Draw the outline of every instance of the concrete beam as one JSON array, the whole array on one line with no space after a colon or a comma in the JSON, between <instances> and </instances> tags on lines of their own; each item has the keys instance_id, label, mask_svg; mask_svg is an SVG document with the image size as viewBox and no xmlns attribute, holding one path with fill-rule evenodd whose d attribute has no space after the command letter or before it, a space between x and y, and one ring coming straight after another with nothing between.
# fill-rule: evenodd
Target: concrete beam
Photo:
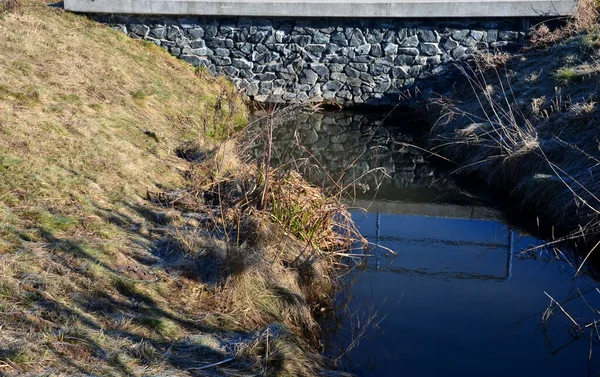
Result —
<instances>
[{"instance_id":1,"label":"concrete beam","mask_svg":"<svg viewBox=\"0 0 600 377\"><path fill-rule=\"evenodd\" d=\"M65 9L75 12L119 14L212 16L252 16L275 17L334 17L357 18L466 18L531 17L563 16L573 14L577 7L577 0L436 0L260 0L64 0Z\"/></svg>"}]
</instances>

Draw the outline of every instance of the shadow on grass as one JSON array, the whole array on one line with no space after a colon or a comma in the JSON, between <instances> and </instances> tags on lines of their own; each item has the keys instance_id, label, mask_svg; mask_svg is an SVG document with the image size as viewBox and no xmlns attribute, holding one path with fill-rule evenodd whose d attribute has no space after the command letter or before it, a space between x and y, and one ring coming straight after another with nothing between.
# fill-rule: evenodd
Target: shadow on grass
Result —
<instances>
[{"instance_id":1,"label":"shadow on grass","mask_svg":"<svg viewBox=\"0 0 600 377\"><path fill-rule=\"evenodd\" d=\"M146 354L154 355L153 363L186 370L190 375L208 375L202 367L231 357L230 350L212 348L198 343L188 336L178 339L162 332L162 326L167 320L185 329L187 333L208 334L216 339L232 335L227 329L209 326L200 319L194 319L165 310L154 298L137 288L135 284L155 283L132 278L127 270L115 265L110 266L98 255L90 251L86 243L78 239L58 237L46 229L37 228L40 240L51 253L52 261L69 269L74 274L88 274L80 265L74 264L71 258L80 259L99 266L118 295L108 291L84 290L70 296L66 303L62 296L60 301L45 293L43 289L34 288L28 309L32 314L28 318L32 325L52 338L44 342L47 350L62 364L83 374L94 373L94 360L107 363L124 375L134 375L130 361L136 356L130 345L118 352L108 350L105 345L100 344L89 335L102 333L106 343L106 336L117 342L124 340L134 344L146 344ZM209 276L206 272L226 264L226 257L220 261L217 257L188 259L196 264L188 267L181 263L184 253L179 245L170 237L159 234L154 243L147 247L148 254L136 253L134 258L145 270L152 268L168 274L175 282L181 276L214 283L218 277L216 272ZM107 221L117 226L135 239L149 236L140 233L139 220L100 208L98 212ZM153 227L159 228L169 224L168 216L159 210L138 206L130 206ZM251 364L246 360L232 360L223 367L234 370L240 375L251 372ZM116 323L121 319L128 319L137 326L145 328L150 331L136 333L120 329ZM9 359L16 356L14 348L0 346L0 359ZM76 335L70 337L69 332L74 331L72 323L80 324ZM238 337L250 339L251 335L238 333ZM202 313L194 313L196 318L202 318ZM152 335L141 335L148 332Z\"/></svg>"}]
</instances>

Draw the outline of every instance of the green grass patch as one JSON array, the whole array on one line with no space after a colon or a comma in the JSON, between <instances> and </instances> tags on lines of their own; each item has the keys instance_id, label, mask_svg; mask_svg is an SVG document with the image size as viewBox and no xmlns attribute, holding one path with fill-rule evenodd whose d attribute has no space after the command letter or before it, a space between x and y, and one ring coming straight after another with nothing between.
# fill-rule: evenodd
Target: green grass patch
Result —
<instances>
[{"instance_id":1,"label":"green grass patch","mask_svg":"<svg viewBox=\"0 0 600 377\"><path fill-rule=\"evenodd\" d=\"M138 89L131 92L131 95L134 100L142 100L147 98L153 95L153 90L146 88L140 88L142 89Z\"/></svg>"},{"instance_id":2,"label":"green grass patch","mask_svg":"<svg viewBox=\"0 0 600 377\"><path fill-rule=\"evenodd\" d=\"M54 233L58 231L66 231L71 229L78 225L79 223L77 219L71 216L59 215L45 212L39 214L36 219L36 223L38 227L42 229L51 233Z\"/></svg>"},{"instance_id":3,"label":"green grass patch","mask_svg":"<svg viewBox=\"0 0 600 377\"><path fill-rule=\"evenodd\" d=\"M112 282L114 287L123 295L129 297L135 297L140 293L137 287L136 282L131 279L125 277L119 276L113 276Z\"/></svg>"},{"instance_id":4,"label":"green grass patch","mask_svg":"<svg viewBox=\"0 0 600 377\"><path fill-rule=\"evenodd\" d=\"M0 360L4 359L8 359L14 363L21 365L33 362L33 355L29 352L27 348L22 346L13 346L5 350L0 350Z\"/></svg>"},{"instance_id":5,"label":"green grass patch","mask_svg":"<svg viewBox=\"0 0 600 377\"><path fill-rule=\"evenodd\" d=\"M62 102L75 105L81 105L83 104L82 100L79 95L71 93L72 94L61 94L59 97Z\"/></svg>"},{"instance_id":6,"label":"green grass patch","mask_svg":"<svg viewBox=\"0 0 600 377\"><path fill-rule=\"evenodd\" d=\"M156 332L162 335L167 336L173 336L178 333L178 329L176 325L172 322L168 320L162 318L150 316L142 316L135 318L135 322L140 325L148 329Z\"/></svg>"},{"instance_id":7,"label":"green grass patch","mask_svg":"<svg viewBox=\"0 0 600 377\"><path fill-rule=\"evenodd\" d=\"M9 284L8 282L0 282L0 297L9 298L14 298L19 296L19 294L16 288L13 284Z\"/></svg>"},{"instance_id":8,"label":"green grass patch","mask_svg":"<svg viewBox=\"0 0 600 377\"><path fill-rule=\"evenodd\" d=\"M17 157L13 155L0 155L0 174L4 171L11 170L16 168L24 162L24 159Z\"/></svg>"},{"instance_id":9,"label":"green grass patch","mask_svg":"<svg viewBox=\"0 0 600 377\"><path fill-rule=\"evenodd\" d=\"M596 49L600 47L600 31L596 30L592 31L585 34L581 37L581 46L585 49Z\"/></svg>"},{"instance_id":10,"label":"green grass patch","mask_svg":"<svg viewBox=\"0 0 600 377\"><path fill-rule=\"evenodd\" d=\"M573 68L569 67L564 67L559 69L555 72L554 77L558 85L567 85L574 82L579 81L582 77L578 71Z\"/></svg>"}]
</instances>

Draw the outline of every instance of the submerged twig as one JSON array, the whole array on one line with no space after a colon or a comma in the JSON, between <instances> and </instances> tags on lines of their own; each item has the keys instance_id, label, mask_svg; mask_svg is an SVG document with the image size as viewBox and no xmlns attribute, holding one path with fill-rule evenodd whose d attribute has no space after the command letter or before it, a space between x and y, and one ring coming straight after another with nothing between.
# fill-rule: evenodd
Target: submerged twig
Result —
<instances>
[{"instance_id":1,"label":"submerged twig","mask_svg":"<svg viewBox=\"0 0 600 377\"><path fill-rule=\"evenodd\" d=\"M550 301L557 305L560 310L565 314L574 325L575 327L581 331L581 327L566 310L551 296L546 292L544 290L544 294L552 300Z\"/></svg>"}]
</instances>

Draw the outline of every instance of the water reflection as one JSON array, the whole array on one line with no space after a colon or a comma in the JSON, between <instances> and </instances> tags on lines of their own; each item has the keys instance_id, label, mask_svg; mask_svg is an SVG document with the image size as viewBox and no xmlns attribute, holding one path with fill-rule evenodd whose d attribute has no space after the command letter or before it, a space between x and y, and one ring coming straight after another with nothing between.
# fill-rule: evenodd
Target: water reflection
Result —
<instances>
[{"instance_id":1,"label":"water reflection","mask_svg":"<svg viewBox=\"0 0 600 377\"><path fill-rule=\"evenodd\" d=\"M409 276L415 275L447 280L458 279L474 279L494 281L503 281L510 278L513 254L514 231L507 227L499 227L493 221L422 216L402 216L392 214L368 213L364 215L355 214L355 219L360 225L361 233L373 242L376 247L382 245L396 252L396 258L390 263L382 264L380 253L376 253L374 258L367 260L367 265L377 270ZM398 224L399 219L403 220L403 225ZM438 230L432 235L432 229Z\"/></svg>"},{"instance_id":2,"label":"water reflection","mask_svg":"<svg viewBox=\"0 0 600 377\"><path fill-rule=\"evenodd\" d=\"M537 376L595 376L600 368L596 337L592 328L577 327L564 315L563 310L579 322L595 318L594 308L600 307L600 296L596 282L582 275L574 280L572 267L548 253L545 258L519 258L522 251L543 242L506 223L498 212L480 200L446 185L431 187L439 174L427 161L425 152L408 144L418 143L418 132L406 124L410 116L389 116L342 113L332 114L291 114L274 131L275 164L291 164L302 171L309 180L317 183L338 182L349 185L357 179L357 199L353 204L366 210L352 213L360 230L375 246L368 257L348 277L349 283L338 299L338 306L324 326L335 329L326 343L331 356L342 355L340 368L360 376ZM376 168L385 169L386 174L365 174ZM550 306L549 296L562 304Z\"/></svg>"},{"instance_id":3,"label":"water reflection","mask_svg":"<svg viewBox=\"0 0 600 377\"><path fill-rule=\"evenodd\" d=\"M343 187L351 187L358 198L372 198L376 190L391 196L398 188L411 187L428 187L435 179L433 170L425 159L423 151L413 145L424 128L417 124L423 120L410 113L376 114L345 112L313 113L292 111L280 113L276 117L276 125L273 131L273 166L291 165L313 183L329 186L334 184ZM392 126L407 121L411 121L412 127L399 128ZM259 143L254 150L259 158L263 152L264 145ZM265 128L264 124L258 128Z\"/></svg>"},{"instance_id":4,"label":"water reflection","mask_svg":"<svg viewBox=\"0 0 600 377\"><path fill-rule=\"evenodd\" d=\"M600 361L595 354L588 360L590 341L565 318L556 306L547 326L542 326L542 317L549 303L546 291L563 304L564 309L578 319L594 317L592 311L580 297L581 291L594 308L600 304L597 293L592 290L598 285L593 281L583 278L572 281L573 270L558 260L546 261L514 258L520 250L541 243L538 239L511 229L499 219L495 220L408 215L357 214L356 218L362 231L368 234L371 240L398 252L395 257L381 249L372 251L373 256L355 272L346 307L337 308L345 313L364 313L365 308L377 308L379 317L386 317L371 335L365 338L341 360L343 368L360 376L395 376L401 369L402 375L415 376L495 376L518 375L573 376L596 374ZM339 314L337 326L350 329L356 322L351 316ZM337 350L345 348L355 340L344 335L335 338Z\"/></svg>"}]
</instances>

